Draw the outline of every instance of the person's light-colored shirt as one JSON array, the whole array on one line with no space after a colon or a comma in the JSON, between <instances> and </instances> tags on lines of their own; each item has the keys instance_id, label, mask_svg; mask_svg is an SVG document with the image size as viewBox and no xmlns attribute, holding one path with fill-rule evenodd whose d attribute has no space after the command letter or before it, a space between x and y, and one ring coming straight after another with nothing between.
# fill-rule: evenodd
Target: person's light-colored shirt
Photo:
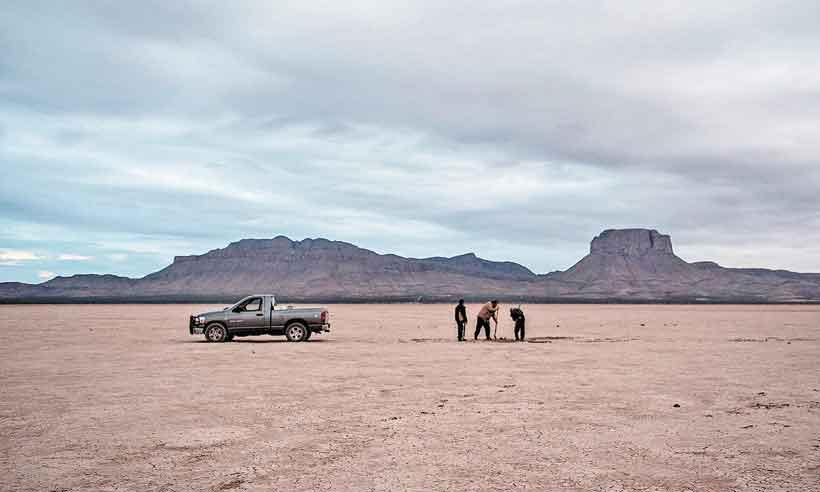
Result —
<instances>
[{"instance_id":1,"label":"person's light-colored shirt","mask_svg":"<svg viewBox=\"0 0 820 492\"><path fill-rule=\"evenodd\" d=\"M488 321L491 317L497 321L497 312L500 306L501 305L496 305L496 307L493 307L491 301L483 305L478 315L481 318Z\"/></svg>"}]
</instances>

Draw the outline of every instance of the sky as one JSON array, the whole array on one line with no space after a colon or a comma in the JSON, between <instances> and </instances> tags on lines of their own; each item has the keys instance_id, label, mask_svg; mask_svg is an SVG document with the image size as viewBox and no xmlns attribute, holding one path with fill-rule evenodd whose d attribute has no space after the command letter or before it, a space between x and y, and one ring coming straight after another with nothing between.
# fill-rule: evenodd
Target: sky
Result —
<instances>
[{"instance_id":1,"label":"sky","mask_svg":"<svg viewBox=\"0 0 820 492\"><path fill-rule=\"evenodd\" d=\"M711 260L733 267L767 267L820 273L820 1L585 1L411 2L139 1L50 2L6 0L0 18L0 281L42 282L54 276L89 272L142 276L169 264L175 255L199 254L243 238L318 237L347 241L378 252L425 258L474 252L485 259L517 261L539 273L569 268L588 251L590 239L607 228L646 227L671 235L676 253L688 261Z\"/></svg>"}]
</instances>

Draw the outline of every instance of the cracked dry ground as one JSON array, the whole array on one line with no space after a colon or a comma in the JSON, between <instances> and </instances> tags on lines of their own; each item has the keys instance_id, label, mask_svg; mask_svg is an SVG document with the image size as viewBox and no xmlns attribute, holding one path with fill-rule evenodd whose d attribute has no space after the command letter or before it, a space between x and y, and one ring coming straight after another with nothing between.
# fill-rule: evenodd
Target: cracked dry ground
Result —
<instances>
[{"instance_id":1,"label":"cracked dry ground","mask_svg":"<svg viewBox=\"0 0 820 492\"><path fill-rule=\"evenodd\" d=\"M456 342L450 305L330 305L334 332L299 345L264 336L216 345L187 335L187 316L210 307L183 305L66 305L62 306L0 306L0 325L4 341L0 348L0 489L9 491L368 490L755 491L820 491L820 306L524 306L533 343ZM504 318L498 336L511 336L511 322Z\"/></svg>"}]
</instances>

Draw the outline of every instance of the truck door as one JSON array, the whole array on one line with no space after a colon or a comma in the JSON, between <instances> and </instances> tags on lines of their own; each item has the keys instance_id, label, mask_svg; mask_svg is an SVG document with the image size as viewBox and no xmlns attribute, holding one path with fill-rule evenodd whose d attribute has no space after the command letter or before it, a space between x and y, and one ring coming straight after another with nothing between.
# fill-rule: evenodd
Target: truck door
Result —
<instances>
[{"instance_id":1,"label":"truck door","mask_svg":"<svg viewBox=\"0 0 820 492\"><path fill-rule=\"evenodd\" d=\"M269 317L268 312L264 307L264 301L262 297L250 297L235 307L229 318L229 328L231 332L247 334L264 333L268 327Z\"/></svg>"}]
</instances>

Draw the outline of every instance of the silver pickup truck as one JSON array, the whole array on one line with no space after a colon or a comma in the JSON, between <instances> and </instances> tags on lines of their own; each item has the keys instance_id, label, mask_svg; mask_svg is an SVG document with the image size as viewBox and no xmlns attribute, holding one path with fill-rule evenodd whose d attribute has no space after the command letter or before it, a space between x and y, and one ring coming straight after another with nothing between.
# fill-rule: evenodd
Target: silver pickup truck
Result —
<instances>
[{"instance_id":1,"label":"silver pickup truck","mask_svg":"<svg viewBox=\"0 0 820 492\"><path fill-rule=\"evenodd\" d=\"M189 334L194 335L204 335L208 342L223 342L230 341L235 337L258 335L285 335L289 341L296 342L309 340L312 333L330 332L329 314L326 308L308 308L298 309L277 307L274 295L253 295L244 298L235 304L220 311L209 312L190 316L189 323Z\"/></svg>"}]
</instances>

